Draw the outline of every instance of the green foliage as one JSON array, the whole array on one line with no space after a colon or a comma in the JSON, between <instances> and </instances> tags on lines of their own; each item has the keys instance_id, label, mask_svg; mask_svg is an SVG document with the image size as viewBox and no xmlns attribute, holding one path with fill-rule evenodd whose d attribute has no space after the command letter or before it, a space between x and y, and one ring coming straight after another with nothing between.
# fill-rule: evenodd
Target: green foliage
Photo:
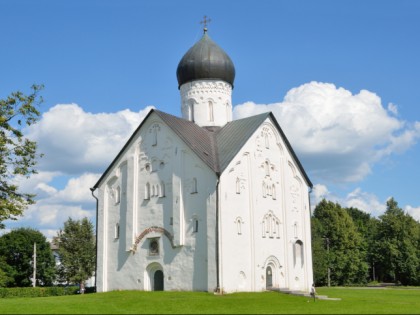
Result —
<instances>
[{"instance_id":1,"label":"green foliage","mask_svg":"<svg viewBox=\"0 0 420 315\"><path fill-rule=\"evenodd\" d=\"M315 207L312 219L312 237L314 278L316 285L327 285L327 267L331 267L331 285L347 285L364 284L370 281L389 282L406 285L420 285L420 224L400 208L392 197L387 203L387 211L378 218L373 218L368 214L356 208L343 208L338 204L323 200Z\"/></svg>"},{"instance_id":2,"label":"green foliage","mask_svg":"<svg viewBox=\"0 0 420 315\"><path fill-rule=\"evenodd\" d=\"M96 246L93 225L87 218L80 220L72 220L70 217L64 224L64 229L59 231L57 239L59 250L58 251L61 263L59 272L62 281L69 283L79 283L81 289L84 289L84 282L92 276L95 270L96 252Z\"/></svg>"},{"instance_id":3,"label":"green foliage","mask_svg":"<svg viewBox=\"0 0 420 315\"><path fill-rule=\"evenodd\" d=\"M380 218L374 252L375 258L378 262L378 275L382 281L386 281L399 282L404 285L420 284L420 279L419 271L420 265L420 253L419 249L420 241L419 237L420 225L410 216L403 211L392 197L387 203L387 210Z\"/></svg>"},{"instance_id":4,"label":"green foliage","mask_svg":"<svg viewBox=\"0 0 420 315\"><path fill-rule=\"evenodd\" d=\"M316 218L312 218L312 243L313 263L314 281L317 286L327 285L328 283L327 277L328 273L328 253L327 248L326 239L323 237L324 233L321 221Z\"/></svg>"},{"instance_id":5,"label":"green foliage","mask_svg":"<svg viewBox=\"0 0 420 315\"><path fill-rule=\"evenodd\" d=\"M0 228L4 228L3 221L9 219L16 220L16 217L21 215L27 206L34 203L34 195L32 194L19 192L19 188L13 180L18 176L28 177L36 172L35 166L38 158L36 142L30 140L23 135L22 129L37 122L40 113L36 108L43 100L38 94L44 87L40 85L32 85L32 93L27 96L18 91L13 93L5 99L0 99L0 206Z\"/></svg>"},{"instance_id":6,"label":"green foliage","mask_svg":"<svg viewBox=\"0 0 420 315\"><path fill-rule=\"evenodd\" d=\"M0 255L0 288L2 287L6 287L12 284L13 283L13 279L11 276L13 272L13 270L7 263L5 259L5 257Z\"/></svg>"},{"instance_id":7,"label":"green foliage","mask_svg":"<svg viewBox=\"0 0 420 315\"><path fill-rule=\"evenodd\" d=\"M20 228L3 235L0 238L0 255L3 259L3 263L0 262L0 268L7 273L6 286L11 287L15 286L22 287L32 286L33 268L33 255L34 243L36 243L37 257L37 275L36 273L37 285L50 286L55 278L55 261L51 250L50 245L43 234L36 230L28 228Z\"/></svg>"},{"instance_id":8,"label":"green foliage","mask_svg":"<svg viewBox=\"0 0 420 315\"><path fill-rule=\"evenodd\" d=\"M72 295L77 294L78 290L77 286L66 287L58 286L54 286L52 287L30 287L8 288L0 288L0 298L6 298L29 297L42 297L55 296Z\"/></svg>"},{"instance_id":9,"label":"green foliage","mask_svg":"<svg viewBox=\"0 0 420 315\"><path fill-rule=\"evenodd\" d=\"M324 199L315 207L313 218L313 242L317 251L314 251L314 261L319 260L323 261L321 265L315 264L315 281L322 284L326 284L327 270L329 265L331 272L331 285L345 285L362 284L366 283L368 267L366 260L366 250L364 246L362 237L349 214L339 204L330 202ZM328 246L327 252L321 249L321 245L324 240L327 242L326 246ZM320 270L316 268L323 268Z\"/></svg>"},{"instance_id":10,"label":"green foliage","mask_svg":"<svg viewBox=\"0 0 420 315\"><path fill-rule=\"evenodd\" d=\"M344 209L348 212L362 237L362 245L366 252L366 261L368 264L370 277L373 281L377 278L375 274L375 263L377 260L374 253L376 244L377 231L379 222L379 220L371 216L371 215L356 208L350 208Z\"/></svg>"}]
</instances>

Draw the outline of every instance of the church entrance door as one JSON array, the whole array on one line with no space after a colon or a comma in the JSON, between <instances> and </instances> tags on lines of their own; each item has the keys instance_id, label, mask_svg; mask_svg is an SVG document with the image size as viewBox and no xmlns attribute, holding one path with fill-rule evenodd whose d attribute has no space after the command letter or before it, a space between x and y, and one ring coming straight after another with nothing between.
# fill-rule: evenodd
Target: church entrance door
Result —
<instances>
[{"instance_id":1,"label":"church entrance door","mask_svg":"<svg viewBox=\"0 0 420 315\"><path fill-rule=\"evenodd\" d=\"M272 270L271 266L267 266L266 271L266 288L268 289L272 287L273 285Z\"/></svg>"},{"instance_id":2,"label":"church entrance door","mask_svg":"<svg viewBox=\"0 0 420 315\"><path fill-rule=\"evenodd\" d=\"M154 282L153 291L163 291L164 289L164 278L163 271L161 270L156 270L154 274L154 279L153 284Z\"/></svg>"}]
</instances>

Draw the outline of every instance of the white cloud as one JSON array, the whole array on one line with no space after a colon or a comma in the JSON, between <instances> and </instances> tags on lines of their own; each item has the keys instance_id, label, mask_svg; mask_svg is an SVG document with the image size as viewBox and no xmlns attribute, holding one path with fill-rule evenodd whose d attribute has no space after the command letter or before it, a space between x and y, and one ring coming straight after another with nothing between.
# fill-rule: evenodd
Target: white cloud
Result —
<instances>
[{"instance_id":1,"label":"white cloud","mask_svg":"<svg viewBox=\"0 0 420 315\"><path fill-rule=\"evenodd\" d=\"M70 217L76 220L86 217L94 223L96 212L96 202L91 193L90 189L96 182L100 176L99 174L85 173L77 177L71 177L67 182L64 188L60 189L55 188L49 183L55 181L54 174L60 178L60 173L42 172L36 175L29 181L24 184L25 188L32 192L37 193L37 200L36 204L29 206L24 213L22 217L19 217L17 221L8 220L6 223L8 228L25 227L29 226L38 229L42 232L49 238L55 235L58 230L63 227L65 221Z\"/></svg>"},{"instance_id":2,"label":"white cloud","mask_svg":"<svg viewBox=\"0 0 420 315\"><path fill-rule=\"evenodd\" d=\"M388 106L388 111L395 115L398 115L398 109L397 105L393 104L394 103L389 103Z\"/></svg>"},{"instance_id":3,"label":"white cloud","mask_svg":"<svg viewBox=\"0 0 420 315\"><path fill-rule=\"evenodd\" d=\"M381 202L375 194L362 191L360 188L357 188L351 192L347 195L343 201L344 202L343 207L353 207L363 211L377 217L385 212L386 208L386 201Z\"/></svg>"},{"instance_id":4,"label":"white cloud","mask_svg":"<svg viewBox=\"0 0 420 315\"><path fill-rule=\"evenodd\" d=\"M8 220L6 223L8 228L31 226L45 232L46 237L53 237L68 218L79 219L85 217L94 220L96 204L90 190L100 177L99 172L103 172L147 114L153 108L149 106L137 113L127 110L114 113L104 113L94 114L85 112L82 108L75 104L68 104L64 105L56 105L43 114L39 122L26 130L27 136L38 142L39 151L45 154L38 166L39 173L28 178L16 178L20 191L33 193L37 194L37 202L29 207L17 221Z\"/></svg>"},{"instance_id":5,"label":"white cloud","mask_svg":"<svg viewBox=\"0 0 420 315\"><path fill-rule=\"evenodd\" d=\"M65 221L70 217L76 220L86 217L94 223L95 217L95 204L93 201L90 207L85 208L81 205L74 205L63 202L51 203L51 201L47 199L42 199L35 204L28 207L23 216L16 221L7 221L6 223L8 228L24 227L29 226L41 230L53 230L57 231L63 227Z\"/></svg>"},{"instance_id":6,"label":"white cloud","mask_svg":"<svg viewBox=\"0 0 420 315\"><path fill-rule=\"evenodd\" d=\"M398 111L396 105L389 103L387 109L382 106L380 98L372 92L362 90L357 95L328 83L311 82L290 90L282 102L271 104L257 104L250 102L238 105L234 109L234 118L241 118L269 111L273 112L302 162L309 175L319 183L315 185L311 195L311 202L313 207L323 198L336 202L345 207L356 207L375 216L382 214L386 207L386 201L382 202L374 195L357 188L342 198L333 194L327 187L328 182L344 182L359 181L371 172L372 165L391 154L404 152L416 142L420 135L420 122L409 124L396 118ZM39 165L40 172L29 179L19 181L20 190L38 193L37 203L29 208L22 219L13 222L7 227L22 226L30 226L40 229L50 239L69 217L76 219L87 217L93 221L95 217L95 201L91 194L90 189L118 152L152 107L148 107L136 113L129 110L112 113L93 114L86 112L76 104L55 105L44 114L39 122L28 130L30 137L37 141L41 152L45 154ZM406 210L415 217L420 218L420 208L407 206Z\"/></svg>"},{"instance_id":7,"label":"white cloud","mask_svg":"<svg viewBox=\"0 0 420 315\"><path fill-rule=\"evenodd\" d=\"M79 177L75 178L71 178L68 182L65 188L57 193L52 200L55 201L55 200L68 203L90 203L94 200L91 194L90 188L94 186L99 178L100 178L100 174L84 173Z\"/></svg>"},{"instance_id":8,"label":"white cloud","mask_svg":"<svg viewBox=\"0 0 420 315\"><path fill-rule=\"evenodd\" d=\"M327 186L320 184L315 184L313 187L311 194L311 198L312 202L311 202L314 206L319 203L323 198L327 199L331 198L331 194L327 187Z\"/></svg>"},{"instance_id":9,"label":"white cloud","mask_svg":"<svg viewBox=\"0 0 420 315\"><path fill-rule=\"evenodd\" d=\"M57 171L68 174L78 174L88 171L98 172L103 171L116 155L152 107L147 107L137 113L127 110L114 113L104 113L94 114L86 112L76 104L61 104L50 108L48 112L44 113L38 123L30 127L28 136L36 141L39 146L39 151L45 154L44 158L40 159L39 168L44 171Z\"/></svg>"},{"instance_id":10,"label":"white cloud","mask_svg":"<svg viewBox=\"0 0 420 315\"><path fill-rule=\"evenodd\" d=\"M247 102L234 107L234 118L241 118L268 111L272 111L289 140L308 173L314 180L333 183L360 181L370 173L372 165L390 154L403 152L414 144L420 136L420 123L416 122L411 125L392 116L396 113L396 106L392 104L388 106L388 111L383 107L380 98L375 94L366 90L362 90L357 94L353 94L349 91L329 83L311 82L290 90L284 98L283 102L270 104L258 104Z\"/></svg>"},{"instance_id":11,"label":"white cloud","mask_svg":"<svg viewBox=\"0 0 420 315\"><path fill-rule=\"evenodd\" d=\"M413 207L409 205L408 204L405 208L405 211L416 220L420 222L420 207Z\"/></svg>"},{"instance_id":12,"label":"white cloud","mask_svg":"<svg viewBox=\"0 0 420 315\"><path fill-rule=\"evenodd\" d=\"M385 212L386 208L386 200L380 201L376 195L374 194L362 191L362 189L358 188L355 189L343 197L338 196L330 192L328 188L325 185L315 184L311 194L311 199L312 211L320 201L325 198L325 199L339 204L343 207L347 208L351 207L356 208L370 214L375 217L377 217Z\"/></svg>"}]
</instances>

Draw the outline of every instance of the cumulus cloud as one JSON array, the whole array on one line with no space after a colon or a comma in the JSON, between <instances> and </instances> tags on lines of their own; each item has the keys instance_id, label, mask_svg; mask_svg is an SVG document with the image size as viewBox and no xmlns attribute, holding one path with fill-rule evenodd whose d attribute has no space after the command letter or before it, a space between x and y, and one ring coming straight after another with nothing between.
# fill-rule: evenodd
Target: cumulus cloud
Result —
<instances>
[{"instance_id":1,"label":"cumulus cloud","mask_svg":"<svg viewBox=\"0 0 420 315\"><path fill-rule=\"evenodd\" d=\"M15 179L22 192L36 193L36 204L32 205L24 212L24 216L17 221L8 220L6 223L8 228L12 228L29 226L37 228L49 238L55 235L69 217L76 220L86 217L94 221L96 204L90 190L99 179L100 175L112 161L134 131L153 107L149 106L138 112L125 110L114 113L104 113L94 114L86 112L76 104L61 104L53 107L43 114L39 122L26 130L27 136L38 143L39 151L45 155L39 162L38 168L39 172L28 179L21 177Z\"/></svg>"},{"instance_id":2,"label":"cumulus cloud","mask_svg":"<svg viewBox=\"0 0 420 315\"><path fill-rule=\"evenodd\" d=\"M287 93L282 102L270 104L256 104L252 102L248 102L234 106L234 117L237 119L264 112L272 111L310 176L317 181L324 181L332 183L347 182L356 182L361 180L371 173L372 165L391 154L404 152L416 142L420 136L420 122L410 124L396 118L397 108L394 104L389 104L387 110L382 106L380 97L370 91L362 90L356 95L347 90L330 83L311 82L292 89Z\"/></svg>"},{"instance_id":3,"label":"cumulus cloud","mask_svg":"<svg viewBox=\"0 0 420 315\"><path fill-rule=\"evenodd\" d=\"M328 189L327 184L360 181L371 172L372 165L389 155L403 152L412 146L420 136L420 122L409 123L398 119L398 107L390 102L385 109L376 93L363 90L356 94L328 83L311 82L292 89L287 93L282 102L270 104L257 104L249 102L234 107L234 118L241 118L269 111L273 112L312 180L320 184L315 185L311 195L312 208L323 198L339 203L345 207L356 207L373 215L380 215L386 209L386 200L382 202L373 194L365 192L358 188L343 197L337 196ZM38 168L40 172L27 180L18 179L18 183L22 191L36 193L38 202L27 210L23 218L8 224L8 229L19 226L34 226L51 238L69 217L80 219L84 217L95 220L95 202L89 189L94 184L150 110L150 106L138 112L125 110L114 113L103 113L95 114L86 112L76 104L61 104L53 107L43 114L38 124L31 126L26 132L29 137L37 141L39 148L45 155L41 160ZM416 218L420 218L420 208L407 206L406 211Z\"/></svg>"},{"instance_id":4,"label":"cumulus cloud","mask_svg":"<svg viewBox=\"0 0 420 315\"><path fill-rule=\"evenodd\" d=\"M93 199L92 194L91 196L90 188L94 186L97 181L100 177L100 174L85 173L78 177L71 178L64 189L59 191L51 198L50 197L50 202L60 201L60 202L80 204L91 204Z\"/></svg>"},{"instance_id":5,"label":"cumulus cloud","mask_svg":"<svg viewBox=\"0 0 420 315\"><path fill-rule=\"evenodd\" d=\"M347 195L343 201L345 207L350 207L357 208L371 214L376 217L384 213L386 209L386 200L382 202L378 198L375 194L362 191L360 188L356 188L356 189L349 193Z\"/></svg>"},{"instance_id":6,"label":"cumulus cloud","mask_svg":"<svg viewBox=\"0 0 420 315\"><path fill-rule=\"evenodd\" d=\"M409 205L407 205L404 210L411 216L416 220L419 222L420 222L420 207L413 207Z\"/></svg>"},{"instance_id":7,"label":"cumulus cloud","mask_svg":"<svg viewBox=\"0 0 420 315\"><path fill-rule=\"evenodd\" d=\"M39 151L46 155L40 161L39 168L44 171L58 172L70 174L79 174L86 171L99 172L103 171L116 155L152 107L150 106L138 112L133 112L128 109L114 113L104 113L94 114L86 112L76 104L61 104L50 108L48 112L44 113L38 124L31 126L27 135L38 143Z\"/></svg>"},{"instance_id":8,"label":"cumulus cloud","mask_svg":"<svg viewBox=\"0 0 420 315\"><path fill-rule=\"evenodd\" d=\"M352 191L348 193L343 197L337 195L330 192L327 186L320 184L316 184L313 188L311 195L311 199L312 211L320 201L324 199L337 203L346 208L353 207L370 214L375 217L377 217L385 212L386 208L386 200L381 201L375 194L366 192L361 189L362 188L357 188Z\"/></svg>"},{"instance_id":9,"label":"cumulus cloud","mask_svg":"<svg viewBox=\"0 0 420 315\"><path fill-rule=\"evenodd\" d=\"M29 178L22 176L17 177L14 179L17 185L20 189L20 191L25 192L36 194L38 198L44 198L56 192L56 189L53 187L48 185L47 183L51 182L53 179L61 174L60 172L45 172L41 171L36 174L34 174Z\"/></svg>"},{"instance_id":10,"label":"cumulus cloud","mask_svg":"<svg viewBox=\"0 0 420 315\"><path fill-rule=\"evenodd\" d=\"M92 196L89 188L93 186L99 178L100 174L85 173L77 177L70 178L64 188L58 189L48 183L55 178L48 177L51 173L38 174L40 178L44 178L47 182L39 182L36 180L32 180L33 190L31 191L38 192L42 189L46 194L38 194L36 204L32 205L24 212L24 216L17 221L7 221L8 228L31 226L47 233L46 236L51 236L56 231L63 227L64 222L70 217L76 220L86 217L94 223L96 211L96 201ZM26 188L30 190L30 183L26 183Z\"/></svg>"}]
</instances>

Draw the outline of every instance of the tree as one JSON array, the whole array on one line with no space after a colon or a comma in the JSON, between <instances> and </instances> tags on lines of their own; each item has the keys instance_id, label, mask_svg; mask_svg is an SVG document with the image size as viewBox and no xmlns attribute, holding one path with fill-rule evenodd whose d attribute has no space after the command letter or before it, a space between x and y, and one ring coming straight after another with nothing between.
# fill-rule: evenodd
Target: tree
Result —
<instances>
[{"instance_id":1,"label":"tree","mask_svg":"<svg viewBox=\"0 0 420 315\"><path fill-rule=\"evenodd\" d=\"M40 114L36 107L43 101L39 94L43 87L42 85L33 85L31 94L25 95L19 91L13 93L5 99L0 100L0 207L0 229L4 228L3 221L9 219L16 220L16 217L21 215L27 206L34 203L34 195L20 192L15 180L19 176L29 177L37 172L35 168L37 160L41 155L37 154L37 144L24 136L22 129L37 122Z\"/></svg>"},{"instance_id":2,"label":"tree","mask_svg":"<svg viewBox=\"0 0 420 315\"><path fill-rule=\"evenodd\" d=\"M349 214L338 204L323 199L315 208L313 216L313 242L315 246L314 255L314 261L319 260L323 263L319 264L314 264L315 272L315 279L325 285L327 274L327 267L331 268L331 285L338 285L361 284L366 282L368 266L365 260L366 254L365 250L362 245L362 238ZM328 246L327 250L323 249L321 245L324 240ZM322 266L323 270L317 270L317 268ZM328 264L326 269L325 264Z\"/></svg>"},{"instance_id":3,"label":"tree","mask_svg":"<svg viewBox=\"0 0 420 315\"><path fill-rule=\"evenodd\" d=\"M62 276L67 283L78 283L82 294L84 292L85 282L87 280L94 274L96 257L96 247L93 224L86 218L79 220L74 220L70 218L64 223L64 230L60 230L56 239L58 243L58 253L60 257L60 272Z\"/></svg>"},{"instance_id":4,"label":"tree","mask_svg":"<svg viewBox=\"0 0 420 315\"><path fill-rule=\"evenodd\" d=\"M326 244L326 240L324 236L324 230L321 221L317 218L313 217L311 222L312 236L312 244L313 260L314 282L319 286L324 286L328 285L328 267L329 269L328 258L329 260Z\"/></svg>"},{"instance_id":5,"label":"tree","mask_svg":"<svg viewBox=\"0 0 420 315\"><path fill-rule=\"evenodd\" d=\"M366 257L365 259L368 264L371 277L372 280L375 281L377 277L376 276L375 265L379 263L380 265L380 262L375 254L376 239L377 233L377 228L379 221L377 218L371 217L370 214L356 208L351 207L345 209L352 219L356 227L357 231L361 234L362 238L362 244L363 248L366 253Z\"/></svg>"},{"instance_id":6,"label":"tree","mask_svg":"<svg viewBox=\"0 0 420 315\"><path fill-rule=\"evenodd\" d=\"M6 287L10 286L13 282L13 278L11 276L13 272L13 270L6 262L4 257L2 256L0 256L0 287Z\"/></svg>"},{"instance_id":7,"label":"tree","mask_svg":"<svg viewBox=\"0 0 420 315\"><path fill-rule=\"evenodd\" d=\"M390 282L399 282L404 285L414 285L420 282L419 274L420 266L419 246L420 244L419 233L420 228L418 223L409 215L405 213L402 209L398 207L398 203L392 198L387 201L387 208L384 214L378 218L380 219L374 253L377 260L382 262L378 266L378 273L380 280Z\"/></svg>"},{"instance_id":8,"label":"tree","mask_svg":"<svg viewBox=\"0 0 420 315\"><path fill-rule=\"evenodd\" d=\"M32 285L33 273L33 255L34 243L36 243L37 252L36 259L37 260L36 277L37 285L49 286L53 283L55 276L55 261L49 243L43 234L36 230L29 228L19 228L1 236L0 239L0 257L3 257L3 262L0 267L7 275L6 284L8 286L26 287Z\"/></svg>"}]
</instances>

